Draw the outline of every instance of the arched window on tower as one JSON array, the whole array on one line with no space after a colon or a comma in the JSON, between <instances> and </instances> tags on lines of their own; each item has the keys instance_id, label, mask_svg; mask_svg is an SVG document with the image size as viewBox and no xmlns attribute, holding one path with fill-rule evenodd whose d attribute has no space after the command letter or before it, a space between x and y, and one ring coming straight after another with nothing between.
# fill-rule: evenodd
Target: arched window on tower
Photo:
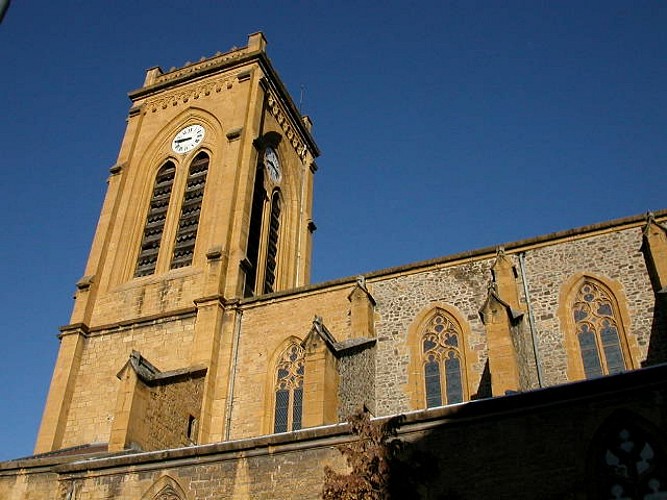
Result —
<instances>
[{"instance_id":1,"label":"arched window on tower","mask_svg":"<svg viewBox=\"0 0 667 500\"><path fill-rule=\"evenodd\" d=\"M576 336L586 379L595 378L603 375L619 373L627 368L628 364L623 352L624 335L618 312L618 306L612 293L601 283L591 278L585 278L579 287L576 294L571 308L575 325Z\"/></svg>"},{"instance_id":2,"label":"arched window on tower","mask_svg":"<svg viewBox=\"0 0 667 500\"><path fill-rule=\"evenodd\" d=\"M291 431L301 429L302 417L304 362L304 350L301 345L294 343L287 347L280 357L277 364L275 383L274 423L273 427L275 433Z\"/></svg>"},{"instance_id":3,"label":"arched window on tower","mask_svg":"<svg viewBox=\"0 0 667 500\"><path fill-rule=\"evenodd\" d=\"M140 250L134 275L136 277L152 275L155 271L160 247L172 190L175 174L175 166L173 162L168 161L161 167L156 176L152 196L149 207Z\"/></svg>"},{"instance_id":4,"label":"arched window on tower","mask_svg":"<svg viewBox=\"0 0 667 500\"><path fill-rule=\"evenodd\" d=\"M443 311L438 310L424 327L421 337L421 347L424 382L424 391L427 408L462 402L465 398L464 389L465 385L463 369L464 365L462 339L461 329L453 318Z\"/></svg>"},{"instance_id":5,"label":"arched window on tower","mask_svg":"<svg viewBox=\"0 0 667 500\"><path fill-rule=\"evenodd\" d=\"M195 157L190 166L187 182L184 194L174 246L171 264L171 269L188 266L192 264L197 233L209 162L209 157L206 153L202 152Z\"/></svg>"},{"instance_id":6,"label":"arched window on tower","mask_svg":"<svg viewBox=\"0 0 667 500\"><path fill-rule=\"evenodd\" d=\"M270 293L274 291L274 287L276 274L279 230L280 226L281 202L279 192L276 190L273 194L271 204L270 218L267 242L267 250L263 292Z\"/></svg>"},{"instance_id":7,"label":"arched window on tower","mask_svg":"<svg viewBox=\"0 0 667 500\"><path fill-rule=\"evenodd\" d=\"M247 259L245 273L244 297L250 297L255 295L255 287L257 276L257 268L258 264L264 205L266 195L266 191L264 185L264 169L261 162L256 170L252 201L246 255Z\"/></svg>"}]
</instances>

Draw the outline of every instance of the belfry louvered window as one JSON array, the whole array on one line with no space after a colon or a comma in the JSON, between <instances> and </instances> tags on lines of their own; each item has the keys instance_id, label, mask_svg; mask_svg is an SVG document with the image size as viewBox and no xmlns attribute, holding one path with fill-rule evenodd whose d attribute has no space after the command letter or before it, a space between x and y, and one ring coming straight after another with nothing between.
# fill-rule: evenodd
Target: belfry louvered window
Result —
<instances>
[{"instance_id":1,"label":"belfry louvered window","mask_svg":"<svg viewBox=\"0 0 667 500\"><path fill-rule=\"evenodd\" d=\"M201 153L195 157L190 166L188 177L183 199L175 240L171 265L171 269L188 266L192 264L197 233L205 185L209 164L209 158L207 154Z\"/></svg>"},{"instance_id":2,"label":"belfry louvered window","mask_svg":"<svg viewBox=\"0 0 667 500\"><path fill-rule=\"evenodd\" d=\"M172 190L175 174L175 165L170 161L161 167L157 174L150 203L140 251L137 261L134 277L152 275L155 271Z\"/></svg>"},{"instance_id":3,"label":"belfry louvered window","mask_svg":"<svg viewBox=\"0 0 667 500\"><path fill-rule=\"evenodd\" d=\"M260 245L263 214L266 195L266 191L264 187L264 167L260 164L256 171L250 217L246 255L247 257L247 267L245 276L244 297L250 297L255 295L255 284L257 277L257 270L259 258L259 249Z\"/></svg>"},{"instance_id":4,"label":"belfry louvered window","mask_svg":"<svg viewBox=\"0 0 667 500\"><path fill-rule=\"evenodd\" d=\"M294 343L283 352L278 362L276 376L274 418L274 432L278 433L301 429L302 421L303 388L304 366L304 350L301 345Z\"/></svg>"},{"instance_id":5,"label":"belfry louvered window","mask_svg":"<svg viewBox=\"0 0 667 500\"><path fill-rule=\"evenodd\" d=\"M275 191L272 197L270 220L267 243L267 251L264 282L264 293L269 293L274 291L275 278L275 274L277 263L278 239L280 224L281 202L279 192Z\"/></svg>"},{"instance_id":6,"label":"belfry louvered window","mask_svg":"<svg viewBox=\"0 0 667 500\"><path fill-rule=\"evenodd\" d=\"M422 357L426 403L427 408L462 402L465 397L464 391L462 334L459 327L455 321L442 311L439 310L426 325L421 336Z\"/></svg>"}]
</instances>

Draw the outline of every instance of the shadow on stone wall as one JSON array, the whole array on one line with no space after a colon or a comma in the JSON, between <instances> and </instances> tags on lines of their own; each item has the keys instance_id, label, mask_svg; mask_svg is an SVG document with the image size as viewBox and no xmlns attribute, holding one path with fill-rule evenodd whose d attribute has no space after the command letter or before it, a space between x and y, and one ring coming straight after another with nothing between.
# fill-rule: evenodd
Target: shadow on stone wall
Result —
<instances>
[{"instance_id":1,"label":"shadow on stone wall","mask_svg":"<svg viewBox=\"0 0 667 500\"><path fill-rule=\"evenodd\" d=\"M489 361L487 358L485 365L476 393L472 395L471 399L474 400L483 399L492 397L491 375L489 365Z\"/></svg>"},{"instance_id":2,"label":"shadow on stone wall","mask_svg":"<svg viewBox=\"0 0 667 500\"><path fill-rule=\"evenodd\" d=\"M656 300L654 308L651 332L646 360L643 364L643 367L651 366L661 364L667 362L667 294L657 292L656 295Z\"/></svg>"},{"instance_id":3,"label":"shadow on stone wall","mask_svg":"<svg viewBox=\"0 0 667 500\"><path fill-rule=\"evenodd\" d=\"M500 499L534 499L615 498L613 491L625 492L624 498L667 498L666 423L662 411L654 403L665 396L665 384L653 388L654 380L666 372L663 367L547 389L487 400L436 411L432 420L422 420L423 430L400 437L403 442L398 455L391 464L390 487L391 499L454 500L487 498ZM411 424L409 416L402 426Z\"/></svg>"}]
</instances>

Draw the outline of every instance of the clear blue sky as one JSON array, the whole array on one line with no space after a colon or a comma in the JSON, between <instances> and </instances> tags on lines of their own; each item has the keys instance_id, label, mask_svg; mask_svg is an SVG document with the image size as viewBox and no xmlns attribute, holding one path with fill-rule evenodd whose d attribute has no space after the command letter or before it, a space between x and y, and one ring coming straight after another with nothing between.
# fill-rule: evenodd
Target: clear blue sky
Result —
<instances>
[{"instance_id":1,"label":"clear blue sky","mask_svg":"<svg viewBox=\"0 0 667 500\"><path fill-rule=\"evenodd\" d=\"M396 2L118 1L14 1L0 27L0 203L2 223L0 310L3 356L0 365L0 459L31 454L57 350L56 328L68 322L75 282L81 277L103 197L108 169L115 162L130 103L125 93L142 85L145 69L157 64L165 69L246 44L248 33L265 31L270 58L296 99L304 86L303 110L315 121L314 133L323 153L316 178L314 281L326 280L561 230L666 207L667 123L667 3L663 1L471 1Z\"/></svg>"}]
</instances>

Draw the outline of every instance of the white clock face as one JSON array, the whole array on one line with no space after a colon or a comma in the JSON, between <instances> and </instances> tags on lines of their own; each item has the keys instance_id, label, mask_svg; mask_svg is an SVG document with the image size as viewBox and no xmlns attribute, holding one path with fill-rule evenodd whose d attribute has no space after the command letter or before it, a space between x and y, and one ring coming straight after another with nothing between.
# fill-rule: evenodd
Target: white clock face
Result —
<instances>
[{"instance_id":1,"label":"white clock face","mask_svg":"<svg viewBox=\"0 0 667 500\"><path fill-rule=\"evenodd\" d=\"M269 175L273 182L278 183L280 182L281 178L280 162L277 153L270 147L266 147L264 154L264 163Z\"/></svg>"},{"instance_id":2,"label":"white clock face","mask_svg":"<svg viewBox=\"0 0 667 500\"><path fill-rule=\"evenodd\" d=\"M181 154L187 153L199 145L203 140L205 132L204 127L198 124L194 124L186 127L176 134L172 142L172 148L174 152Z\"/></svg>"}]
</instances>

